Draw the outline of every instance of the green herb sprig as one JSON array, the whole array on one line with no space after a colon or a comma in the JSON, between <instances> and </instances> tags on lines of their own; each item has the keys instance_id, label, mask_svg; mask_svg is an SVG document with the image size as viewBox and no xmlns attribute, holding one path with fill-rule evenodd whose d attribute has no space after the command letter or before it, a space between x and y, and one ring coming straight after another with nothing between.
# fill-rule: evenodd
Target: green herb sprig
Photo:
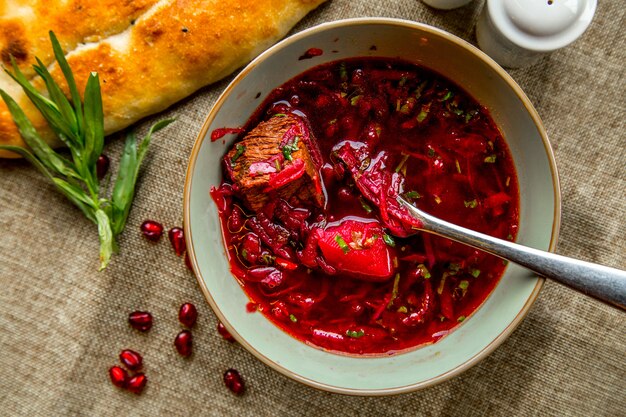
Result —
<instances>
[{"instance_id":1,"label":"green herb sprig","mask_svg":"<svg viewBox=\"0 0 626 417\"><path fill-rule=\"evenodd\" d=\"M115 184L109 198L103 195L96 172L96 164L104 145L104 120L101 91L98 74L92 71L87 81L82 102L71 70L56 36L50 31L50 38L55 58L66 80L72 101L68 100L43 63L37 57L37 64L32 67L45 83L48 95L44 96L30 82L20 70L15 60L11 55L12 72L3 68L22 88L32 103L36 106L58 138L69 148L71 159L56 152L43 140L18 104L4 91L0 89L0 95L6 104L23 139L30 149L7 145L0 145L0 150L15 152L30 162L54 184L57 189L82 211L85 217L97 225L100 244L100 271L107 266L113 253L118 251L116 238L124 230L134 195L140 167L145 157L153 134L171 123L173 119L162 120L154 124L138 145L134 132L128 133Z\"/></svg>"}]
</instances>

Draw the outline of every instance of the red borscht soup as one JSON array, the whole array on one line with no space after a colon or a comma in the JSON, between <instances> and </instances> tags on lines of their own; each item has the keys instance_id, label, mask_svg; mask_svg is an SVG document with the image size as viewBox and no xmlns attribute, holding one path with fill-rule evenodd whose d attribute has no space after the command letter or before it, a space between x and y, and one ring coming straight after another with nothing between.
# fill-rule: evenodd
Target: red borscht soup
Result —
<instances>
[{"instance_id":1,"label":"red borscht soup","mask_svg":"<svg viewBox=\"0 0 626 417\"><path fill-rule=\"evenodd\" d=\"M486 109L453 82L421 66L399 60L364 58L333 62L313 68L273 90L244 128L214 131L240 134L223 160L224 178L221 186L210 191L217 205L232 272L249 297L248 311L258 311L296 339L330 351L353 354L390 354L437 341L473 313L494 289L506 266L502 260L466 246L415 229L420 226L396 200L399 195L423 210L453 223L501 238L514 240L518 228L519 200L516 173L507 145Z\"/></svg>"}]
</instances>

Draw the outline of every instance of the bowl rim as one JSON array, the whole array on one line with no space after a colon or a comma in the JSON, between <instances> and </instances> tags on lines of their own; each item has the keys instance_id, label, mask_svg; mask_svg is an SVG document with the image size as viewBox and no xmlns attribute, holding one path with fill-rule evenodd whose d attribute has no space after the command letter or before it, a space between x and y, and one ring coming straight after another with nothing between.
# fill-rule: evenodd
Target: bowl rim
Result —
<instances>
[{"instance_id":1,"label":"bowl rim","mask_svg":"<svg viewBox=\"0 0 626 417\"><path fill-rule=\"evenodd\" d=\"M484 348L459 366L423 381L403 386L379 389L367 389L347 388L319 382L298 374L273 361L257 350L235 330L220 310L206 286L195 255L190 222L190 207L192 178L200 149L207 136L208 130L217 113L236 85L254 68L277 51L312 34L338 27L366 25L387 25L418 29L443 38L472 53L485 63L513 90L528 112L537 128L543 144L551 171L555 202L551 235L548 251L555 252L561 222L561 199L560 182L554 152L549 142L545 128L536 110L522 89L505 70L486 54L470 43L450 33L426 24L403 19L389 18L370 18L366 17L345 19L322 23L289 36L261 53L238 73L220 95L211 108L195 140L189 159L185 180L183 197L184 231L189 259L196 279L205 298L218 318L239 344L272 369L292 379L311 387L330 392L347 395L370 396L385 396L411 392L441 383L469 369L496 349L517 327L526 315L537 298L546 279L539 277L533 291L520 311L507 327Z\"/></svg>"}]
</instances>

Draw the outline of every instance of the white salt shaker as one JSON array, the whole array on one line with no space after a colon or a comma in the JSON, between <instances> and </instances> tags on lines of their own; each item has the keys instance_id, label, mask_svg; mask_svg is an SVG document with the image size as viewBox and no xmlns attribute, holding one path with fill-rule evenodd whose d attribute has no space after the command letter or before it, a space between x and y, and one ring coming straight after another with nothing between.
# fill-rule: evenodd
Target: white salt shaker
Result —
<instances>
[{"instance_id":1,"label":"white salt shaker","mask_svg":"<svg viewBox=\"0 0 626 417\"><path fill-rule=\"evenodd\" d=\"M501 65L506 67L515 68L531 64L537 60L543 55L561 48L571 43L581 36L590 24L596 9L597 0L486 0L485 5L477 22L476 29L476 34L479 47Z\"/></svg>"},{"instance_id":2,"label":"white salt shaker","mask_svg":"<svg viewBox=\"0 0 626 417\"><path fill-rule=\"evenodd\" d=\"M463 6L467 4L473 0L421 0L426 4L434 8L446 10L449 10Z\"/></svg>"}]
</instances>

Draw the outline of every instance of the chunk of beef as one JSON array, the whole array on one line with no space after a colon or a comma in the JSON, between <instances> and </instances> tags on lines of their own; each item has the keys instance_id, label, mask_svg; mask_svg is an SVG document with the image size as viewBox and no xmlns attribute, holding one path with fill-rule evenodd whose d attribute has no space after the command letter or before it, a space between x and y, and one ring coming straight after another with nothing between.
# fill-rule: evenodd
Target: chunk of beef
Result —
<instances>
[{"instance_id":1,"label":"chunk of beef","mask_svg":"<svg viewBox=\"0 0 626 417\"><path fill-rule=\"evenodd\" d=\"M228 152L224 159L228 172L232 180L241 190L246 206L254 212L258 212L268 203L278 198L294 203L303 202L310 202L321 207L325 202L319 172L321 165L321 155L319 149L307 123L303 118L295 114L277 115L261 123L252 130Z\"/></svg>"}]
</instances>

